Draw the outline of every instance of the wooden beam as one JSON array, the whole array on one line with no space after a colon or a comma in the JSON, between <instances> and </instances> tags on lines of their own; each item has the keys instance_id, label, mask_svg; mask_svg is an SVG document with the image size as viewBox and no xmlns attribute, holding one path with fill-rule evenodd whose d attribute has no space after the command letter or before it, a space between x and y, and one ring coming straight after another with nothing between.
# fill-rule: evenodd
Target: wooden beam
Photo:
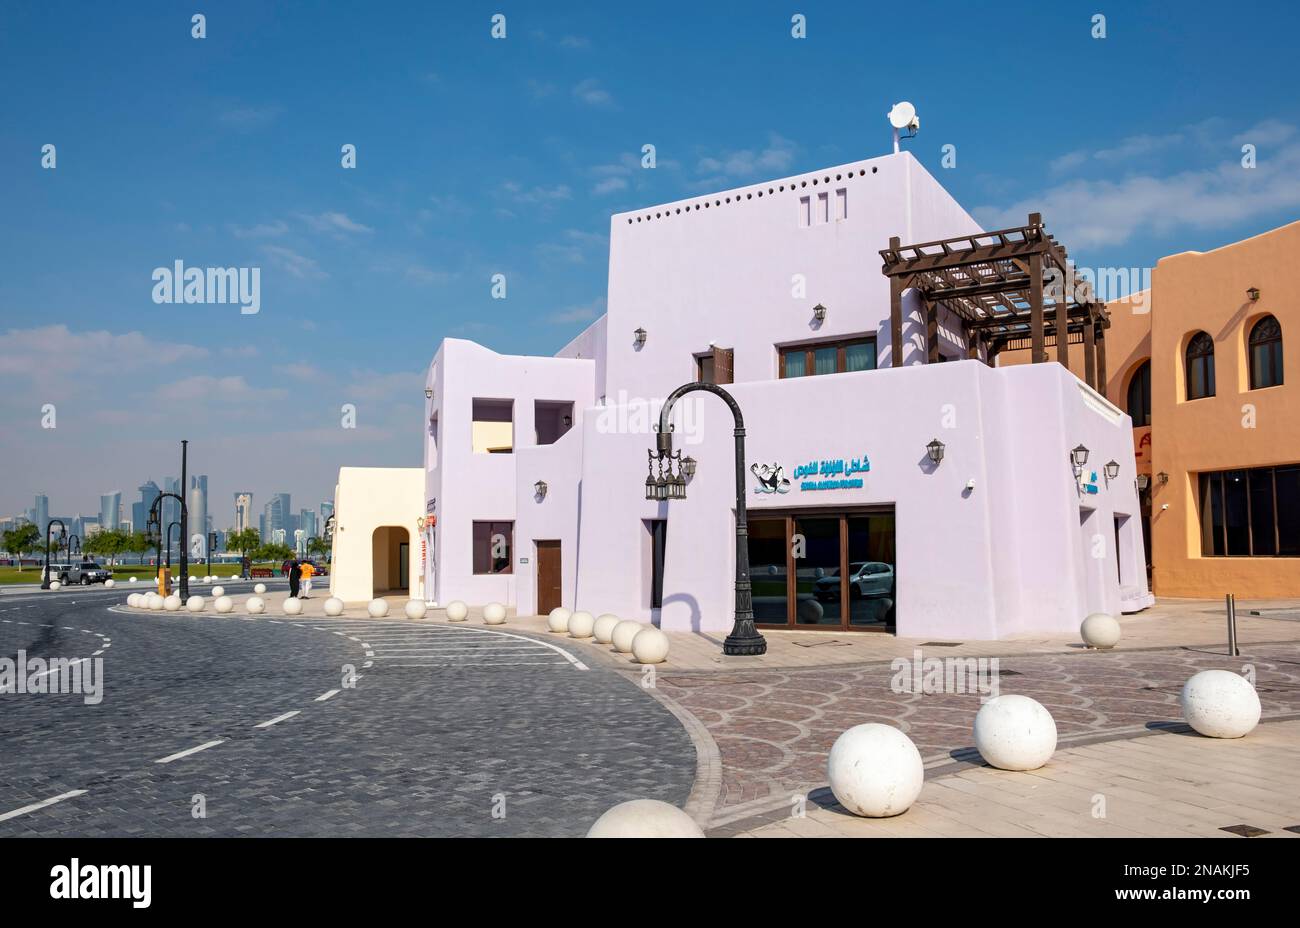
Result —
<instances>
[{"instance_id":1,"label":"wooden beam","mask_svg":"<svg viewBox=\"0 0 1300 928\"><path fill-rule=\"evenodd\" d=\"M1041 363L1047 360L1044 342L1044 321L1042 267L1042 255L1035 254L1030 257L1030 323L1032 344L1031 353L1031 363Z\"/></svg>"},{"instance_id":2,"label":"wooden beam","mask_svg":"<svg viewBox=\"0 0 1300 928\"><path fill-rule=\"evenodd\" d=\"M1091 388L1096 389L1096 362L1095 339L1095 327L1089 323L1084 329L1084 343L1085 381Z\"/></svg>"},{"instance_id":3,"label":"wooden beam","mask_svg":"<svg viewBox=\"0 0 1300 928\"><path fill-rule=\"evenodd\" d=\"M902 336L902 295L904 288L904 280L898 277L890 277L891 347L891 366L896 368L902 366L902 355L903 351ZM900 237L891 237L890 242L890 250L896 250L900 245Z\"/></svg>"},{"instance_id":4,"label":"wooden beam","mask_svg":"<svg viewBox=\"0 0 1300 928\"><path fill-rule=\"evenodd\" d=\"M937 306L935 302L930 300L925 300L926 341L927 349L927 358L926 363L936 363L941 360L939 345L937 314Z\"/></svg>"},{"instance_id":5,"label":"wooden beam","mask_svg":"<svg viewBox=\"0 0 1300 928\"><path fill-rule=\"evenodd\" d=\"M970 331L968 330L966 334L967 342L967 355L968 359L980 360L980 344L982 339L978 331Z\"/></svg>"},{"instance_id":6,"label":"wooden beam","mask_svg":"<svg viewBox=\"0 0 1300 928\"><path fill-rule=\"evenodd\" d=\"M1057 361L1069 370L1068 332L1069 326L1069 301L1064 299L1062 294L1058 299L1055 309L1055 328L1057 333L1066 333L1067 337L1060 337L1056 338Z\"/></svg>"},{"instance_id":7,"label":"wooden beam","mask_svg":"<svg viewBox=\"0 0 1300 928\"><path fill-rule=\"evenodd\" d=\"M1105 327L1098 326L1098 332L1095 338L1095 345L1097 357L1097 383L1095 388L1103 397L1107 397L1107 372L1105 342Z\"/></svg>"}]
</instances>

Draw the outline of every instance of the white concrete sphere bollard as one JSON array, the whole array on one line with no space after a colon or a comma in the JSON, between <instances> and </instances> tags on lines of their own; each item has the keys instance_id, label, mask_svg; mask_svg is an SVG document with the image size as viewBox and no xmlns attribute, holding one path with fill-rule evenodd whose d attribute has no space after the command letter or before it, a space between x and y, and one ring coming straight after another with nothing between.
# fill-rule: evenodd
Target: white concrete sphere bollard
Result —
<instances>
[{"instance_id":1,"label":"white concrete sphere bollard","mask_svg":"<svg viewBox=\"0 0 1300 928\"><path fill-rule=\"evenodd\" d=\"M196 595L191 595L185 604L189 611L196 613L203 611L205 604L204 596Z\"/></svg>"},{"instance_id":2,"label":"white concrete sphere bollard","mask_svg":"<svg viewBox=\"0 0 1300 928\"><path fill-rule=\"evenodd\" d=\"M228 596L220 596L215 599L214 604L214 608L217 613L223 614L227 614L232 612L234 604L232 598Z\"/></svg>"},{"instance_id":3,"label":"white concrete sphere bollard","mask_svg":"<svg viewBox=\"0 0 1300 928\"><path fill-rule=\"evenodd\" d=\"M112 578L110 578L105 581L105 588L112 589L115 585L115 580Z\"/></svg>"},{"instance_id":4,"label":"white concrete sphere bollard","mask_svg":"<svg viewBox=\"0 0 1300 928\"><path fill-rule=\"evenodd\" d=\"M567 632L569 620L572 613L567 609L563 607L556 607L549 613L547 621L548 629L552 632L556 633Z\"/></svg>"},{"instance_id":5,"label":"white concrete sphere bollard","mask_svg":"<svg viewBox=\"0 0 1300 928\"><path fill-rule=\"evenodd\" d=\"M821 603L813 597L799 601L797 608L797 616L800 623L813 625L820 624L825 615L825 610Z\"/></svg>"},{"instance_id":6,"label":"white concrete sphere bollard","mask_svg":"<svg viewBox=\"0 0 1300 928\"><path fill-rule=\"evenodd\" d=\"M211 584L214 578L210 575L203 578L203 583L207 584Z\"/></svg>"},{"instance_id":7,"label":"white concrete sphere bollard","mask_svg":"<svg viewBox=\"0 0 1300 928\"><path fill-rule=\"evenodd\" d=\"M282 603L282 610L285 615L290 615L294 616L301 615L303 611L303 605L302 600L295 597L287 597Z\"/></svg>"},{"instance_id":8,"label":"white concrete sphere bollard","mask_svg":"<svg viewBox=\"0 0 1300 928\"><path fill-rule=\"evenodd\" d=\"M141 594L133 593L128 595L126 603L130 608L137 608Z\"/></svg>"},{"instance_id":9,"label":"white concrete sphere bollard","mask_svg":"<svg viewBox=\"0 0 1300 928\"><path fill-rule=\"evenodd\" d=\"M1193 675L1185 684L1180 695L1180 702L1185 719L1194 730L1203 735L1216 738L1240 738L1252 731L1258 724L1262 709L1257 692L1248 680L1232 671L1214 669L1201 671Z\"/></svg>"},{"instance_id":10,"label":"white concrete sphere bollard","mask_svg":"<svg viewBox=\"0 0 1300 928\"><path fill-rule=\"evenodd\" d=\"M262 595L266 593L267 589L266 584L258 582L254 587L254 593L258 595Z\"/></svg>"},{"instance_id":11,"label":"white concrete sphere bollard","mask_svg":"<svg viewBox=\"0 0 1300 928\"><path fill-rule=\"evenodd\" d=\"M488 625L496 625L505 624L507 612L505 606L497 602L487 603L483 610L483 615L484 623Z\"/></svg>"},{"instance_id":12,"label":"white concrete sphere bollard","mask_svg":"<svg viewBox=\"0 0 1300 928\"><path fill-rule=\"evenodd\" d=\"M583 611L575 611L571 615L568 622L567 632L572 638L583 639L592 637L595 619L590 612Z\"/></svg>"},{"instance_id":13,"label":"white concrete sphere bollard","mask_svg":"<svg viewBox=\"0 0 1300 928\"><path fill-rule=\"evenodd\" d=\"M225 595L224 587L219 585L212 588L212 595L217 598L219 598Z\"/></svg>"},{"instance_id":14,"label":"white concrete sphere bollard","mask_svg":"<svg viewBox=\"0 0 1300 928\"><path fill-rule=\"evenodd\" d=\"M924 781L924 766L920 753L909 737L897 728L879 723L866 723L849 728L837 738L830 752L827 764L829 782L837 801L853 814L866 817L890 817L907 811L920 794Z\"/></svg>"},{"instance_id":15,"label":"white concrete sphere bollard","mask_svg":"<svg viewBox=\"0 0 1300 928\"><path fill-rule=\"evenodd\" d=\"M633 641L638 634L648 626L632 620L624 620L616 625L611 635L611 643L616 651L622 653L631 653Z\"/></svg>"},{"instance_id":16,"label":"white concrete sphere bollard","mask_svg":"<svg viewBox=\"0 0 1300 928\"><path fill-rule=\"evenodd\" d=\"M427 612L427 607L423 600L413 598L408 600L404 607L404 613L408 619L416 620L424 618Z\"/></svg>"},{"instance_id":17,"label":"white concrete sphere bollard","mask_svg":"<svg viewBox=\"0 0 1300 928\"><path fill-rule=\"evenodd\" d=\"M697 823L686 813L678 808L662 801L641 799L621 803L607 810L590 828L586 837L591 838L703 838L704 834Z\"/></svg>"},{"instance_id":18,"label":"white concrete sphere bollard","mask_svg":"<svg viewBox=\"0 0 1300 928\"><path fill-rule=\"evenodd\" d=\"M374 598L368 605L367 610L369 615L374 618L378 618L387 616L389 610L388 603L383 598Z\"/></svg>"},{"instance_id":19,"label":"white concrete sphere bollard","mask_svg":"<svg viewBox=\"0 0 1300 928\"><path fill-rule=\"evenodd\" d=\"M654 626L647 626L633 638L632 647L632 653L637 662L643 664L653 664L662 663L667 657L669 650L669 640L666 634Z\"/></svg>"},{"instance_id":20,"label":"white concrete sphere bollard","mask_svg":"<svg viewBox=\"0 0 1300 928\"><path fill-rule=\"evenodd\" d=\"M133 576L132 575L129 579L129 583L133 584L137 583L137 577Z\"/></svg>"},{"instance_id":21,"label":"white concrete sphere bollard","mask_svg":"<svg viewBox=\"0 0 1300 928\"><path fill-rule=\"evenodd\" d=\"M49 590L56 591L60 589L61 585L60 581L54 580L49 583Z\"/></svg>"},{"instance_id":22,"label":"white concrete sphere bollard","mask_svg":"<svg viewBox=\"0 0 1300 928\"><path fill-rule=\"evenodd\" d=\"M247 613L254 615L265 613L265 603L263 599L257 596L253 596L248 598L245 604Z\"/></svg>"},{"instance_id":23,"label":"white concrete sphere bollard","mask_svg":"<svg viewBox=\"0 0 1300 928\"><path fill-rule=\"evenodd\" d=\"M1111 649L1118 642L1121 636L1121 628L1119 622L1111 615L1104 613L1092 613L1085 618L1080 628L1080 634L1083 641L1089 648L1100 649Z\"/></svg>"},{"instance_id":24,"label":"white concrete sphere bollard","mask_svg":"<svg viewBox=\"0 0 1300 928\"><path fill-rule=\"evenodd\" d=\"M595 621L593 627L593 636L597 643L608 644L611 642L614 628L618 625L621 620L615 615L606 613L598 617Z\"/></svg>"},{"instance_id":25,"label":"white concrete sphere bollard","mask_svg":"<svg viewBox=\"0 0 1300 928\"><path fill-rule=\"evenodd\" d=\"M452 622L464 622L468 615L468 607L463 601L455 600L446 605L446 611L447 619Z\"/></svg>"},{"instance_id":26,"label":"white concrete sphere bollard","mask_svg":"<svg viewBox=\"0 0 1300 928\"><path fill-rule=\"evenodd\" d=\"M182 606L182 601L179 595L173 594L166 597L163 602L163 608L167 611L172 612L179 611Z\"/></svg>"},{"instance_id":27,"label":"white concrete sphere bollard","mask_svg":"<svg viewBox=\"0 0 1300 928\"><path fill-rule=\"evenodd\" d=\"M162 611L164 607L165 598L156 593L154 594L150 594L149 605L149 609L153 611Z\"/></svg>"},{"instance_id":28,"label":"white concrete sphere bollard","mask_svg":"<svg viewBox=\"0 0 1300 928\"><path fill-rule=\"evenodd\" d=\"M1022 771L1038 769L1049 761L1057 746L1057 731L1054 720L1048 710L1035 700L1023 695L1010 694L996 697L985 703L977 713L973 728L975 745L982 757L991 765L1000 769Z\"/></svg>"},{"instance_id":29,"label":"white concrete sphere bollard","mask_svg":"<svg viewBox=\"0 0 1300 928\"><path fill-rule=\"evenodd\" d=\"M324 612L327 616L336 617L342 615L344 608L344 602L340 599L336 597L329 597L323 605Z\"/></svg>"}]
</instances>

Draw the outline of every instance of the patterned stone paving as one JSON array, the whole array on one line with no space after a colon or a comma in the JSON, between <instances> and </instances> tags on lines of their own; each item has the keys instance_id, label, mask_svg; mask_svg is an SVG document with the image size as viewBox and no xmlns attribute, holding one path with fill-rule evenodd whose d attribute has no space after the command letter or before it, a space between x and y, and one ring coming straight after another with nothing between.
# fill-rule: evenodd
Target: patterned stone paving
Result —
<instances>
[{"instance_id":1,"label":"patterned stone paving","mask_svg":"<svg viewBox=\"0 0 1300 928\"><path fill-rule=\"evenodd\" d=\"M982 701L978 693L896 694L890 686L895 674L887 662L849 667L743 672L662 672L658 679L659 693L699 720L717 745L722 770L710 823L716 826L789 802L791 796L825 784L825 758L837 735L857 723L879 722L897 725L912 737L929 766L980 760L972 747L971 726ZM999 692L1025 694L1043 703L1054 716L1061 744L1088 739L1126 736L1183 721L1177 699L1186 679L1199 670L1217 668L1239 672L1253 663L1265 718L1300 713L1300 642L1253 646L1237 660L1208 650L1180 649L1010 657L999 659ZM940 649L927 649L926 657L944 657Z\"/></svg>"}]
</instances>

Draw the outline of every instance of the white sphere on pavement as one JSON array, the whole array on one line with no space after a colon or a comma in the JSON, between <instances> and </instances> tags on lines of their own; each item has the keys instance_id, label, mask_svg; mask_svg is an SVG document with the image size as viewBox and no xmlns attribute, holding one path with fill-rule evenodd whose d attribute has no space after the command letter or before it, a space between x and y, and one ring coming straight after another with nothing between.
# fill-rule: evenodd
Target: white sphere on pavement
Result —
<instances>
[{"instance_id":1,"label":"white sphere on pavement","mask_svg":"<svg viewBox=\"0 0 1300 928\"><path fill-rule=\"evenodd\" d=\"M113 588L115 585L115 580L112 578L110 578L105 581L105 588Z\"/></svg>"},{"instance_id":2,"label":"white sphere on pavement","mask_svg":"<svg viewBox=\"0 0 1300 928\"><path fill-rule=\"evenodd\" d=\"M248 598L245 604L247 613L255 615L264 613L265 609L265 602L261 597L253 596Z\"/></svg>"},{"instance_id":3,"label":"white sphere on pavement","mask_svg":"<svg viewBox=\"0 0 1300 928\"><path fill-rule=\"evenodd\" d=\"M584 611L576 611L571 614L567 627L568 634L573 638L584 639L592 636L595 619L591 613Z\"/></svg>"},{"instance_id":4,"label":"white sphere on pavement","mask_svg":"<svg viewBox=\"0 0 1300 928\"><path fill-rule=\"evenodd\" d=\"M1014 694L997 696L985 703L977 713L973 728L975 745L982 757L991 765L1000 769L1022 771L1037 769L1047 763L1056 749L1057 731L1054 720L1046 708L1030 697Z\"/></svg>"},{"instance_id":5,"label":"white sphere on pavement","mask_svg":"<svg viewBox=\"0 0 1300 928\"><path fill-rule=\"evenodd\" d=\"M129 583L133 583L131 584L137 583L137 577L133 576L132 575L129 579Z\"/></svg>"},{"instance_id":6,"label":"white sphere on pavement","mask_svg":"<svg viewBox=\"0 0 1300 928\"><path fill-rule=\"evenodd\" d=\"M303 603L301 599L292 596L286 598L282 603L282 610L285 615L297 616L302 614L303 610Z\"/></svg>"},{"instance_id":7,"label":"white sphere on pavement","mask_svg":"<svg viewBox=\"0 0 1300 928\"><path fill-rule=\"evenodd\" d=\"M462 601L458 600L454 600L447 605L446 610L447 619L452 622L460 622L465 620L468 615L468 606Z\"/></svg>"},{"instance_id":8,"label":"white sphere on pavement","mask_svg":"<svg viewBox=\"0 0 1300 928\"><path fill-rule=\"evenodd\" d=\"M642 623L630 620L625 620L616 625L611 635L611 642L615 651L622 653L631 653L633 642L637 634L648 627Z\"/></svg>"},{"instance_id":9,"label":"white sphere on pavement","mask_svg":"<svg viewBox=\"0 0 1300 928\"><path fill-rule=\"evenodd\" d=\"M632 647L632 653L637 662L643 664L655 664L663 662L667 657L669 650L669 640L667 635L658 628L651 626L646 626L633 638Z\"/></svg>"},{"instance_id":10,"label":"white sphere on pavement","mask_svg":"<svg viewBox=\"0 0 1300 928\"><path fill-rule=\"evenodd\" d=\"M138 607L140 598L140 594L134 593L128 594L127 601L126 600L128 606L134 608Z\"/></svg>"},{"instance_id":11,"label":"white sphere on pavement","mask_svg":"<svg viewBox=\"0 0 1300 928\"><path fill-rule=\"evenodd\" d=\"M325 615L335 617L343 614L344 608L344 602L340 599L336 597L330 597L323 604Z\"/></svg>"},{"instance_id":12,"label":"white sphere on pavement","mask_svg":"<svg viewBox=\"0 0 1300 928\"><path fill-rule=\"evenodd\" d=\"M662 801L641 799L621 803L609 809L592 825L587 834L587 838L703 838L704 834L697 823L686 813L678 808Z\"/></svg>"},{"instance_id":13,"label":"white sphere on pavement","mask_svg":"<svg viewBox=\"0 0 1300 928\"><path fill-rule=\"evenodd\" d=\"M61 587L60 581L54 580L49 583L49 589L53 591L58 591Z\"/></svg>"},{"instance_id":14,"label":"white sphere on pavement","mask_svg":"<svg viewBox=\"0 0 1300 928\"><path fill-rule=\"evenodd\" d=\"M211 584L214 578L210 575L203 578L203 582L206 584Z\"/></svg>"},{"instance_id":15,"label":"white sphere on pavement","mask_svg":"<svg viewBox=\"0 0 1300 928\"><path fill-rule=\"evenodd\" d=\"M547 621L548 629L552 632L556 633L567 632L569 620L572 613L567 609L563 607L556 607L549 613Z\"/></svg>"},{"instance_id":16,"label":"white sphere on pavement","mask_svg":"<svg viewBox=\"0 0 1300 928\"><path fill-rule=\"evenodd\" d=\"M370 616L376 618L387 616L389 608L386 600L379 598L375 598L368 604L367 611Z\"/></svg>"},{"instance_id":17,"label":"white sphere on pavement","mask_svg":"<svg viewBox=\"0 0 1300 928\"><path fill-rule=\"evenodd\" d=\"M232 598L228 596L220 596L215 599L214 604L214 608L217 613L224 614L232 612L234 604Z\"/></svg>"},{"instance_id":18,"label":"white sphere on pavement","mask_svg":"<svg viewBox=\"0 0 1300 928\"><path fill-rule=\"evenodd\" d=\"M408 600L404 607L404 613L408 619L416 620L424 618L427 612L427 607L422 599L413 599Z\"/></svg>"},{"instance_id":19,"label":"white sphere on pavement","mask_svg":"<svg viewBox=\"0 0 1300 928\"><path fill-rule=\"evenodd\" d=\"M196 595L191 595L185 604L189 611L196 613L203 611L205 604L204 596Z\"/></svg>"},{"instance_id":20,"label":"white sphere on pavement","mask_svg":"<svg viewBox=\"0 0 1300 928\"><path fill-rule=\"evenodd\" d=\"M163 602L163 608L167 611L172 612L180 610L182 603L181 597L175 593L166 597Z\"/></svg>"},{"instance_id":21,"label":"white sphere on pavement","mask_svg":"<svg viewBox=\"0 0 1300 928\"><path fill-rule=\"evenodd\" d=\"M907 811L920 794L924 781L924 765L919 751L909 737L897 728L879 723L867 723L855 726L842 733L832 746L827 764L829 782L836 799L852 814L867 817L890 817Z\"/></svg>"},{"instance_id":22,"label":"white sphere on pavement","mask_svg":"<svg viewBox=\"0 0 1300 928\"><path fill-rule=\"evenodd\" d=\"M254 587L254 593L260 595L265 594L267 590L266 584L258 582Z\"/></svg>"},{"instance_id":23,"label":"white sphere on pavement","mask_svg":"<svg viewBox=\"0 0 1300 928\"><path fill-rule=\"evenodd\" d=\"M1255 728L1261 716L1262 707L1256 690L1247 679L1231 671L1213 669L1197 672L1185 683L1180 696L1180 702L1185 719L1194 730L1203 735L1216 738L1241 738Z\"/></svg>"},{"instance_id":24,"label":"white sphere on pavement","mask_svg":"<svg viewBox=\"0 0 1300 928\"><path fill-rule=\"evenodd\" d=\"M212 595L217 598L219 598L225 595L224 587L219 585L212 588Z\"/></svg>"},{"instance_id":25,"label":"white sphere on pavement","mask_svg":"<svg viewBox=\"0 0 1300 928\"><path fill-rule=\"evenodd\" d=\"M614 628L618 625L621 620L615 615L606 613L598 617L593 624L593 636L597 643L607 644L611 642Z\"/></svg>"},{"instance_id":26,"label":"white sphere on pavement","mask_svg":"<svg viewBox=\"0 0 1300 928\"><path fill-rule=\"evenodd\" d=\"M154 593L156 594L150 594L149 605L149 609L153 611L163 611L165 600L161 595Z\"/></svg>"},{"instance_id":27,"label":"white sphere on pavement","mask_svg":"<svg viewBox=\"0 0 1300 928\"><path fill-rule=\"evenodd\" d=\"M506 620L506 607L500 603L492 602L486 605L483 610L483 615L484 623L490 625L496 625L505 624Z\"/></svg>"},{"instance_id":28,"label":"white sphere on pavement","mask_svg":"<svg viewBox=\"0 0 1300 928\"><path fill-rule=\"evenodd\" d=\"M1118 642L1121 636L1121 630L1119 622L1111 615L1099 612L1088 615L1080 626L1080 637L1089 648L1100 649L1111 649Z\"/></svg>"}]
</instances>

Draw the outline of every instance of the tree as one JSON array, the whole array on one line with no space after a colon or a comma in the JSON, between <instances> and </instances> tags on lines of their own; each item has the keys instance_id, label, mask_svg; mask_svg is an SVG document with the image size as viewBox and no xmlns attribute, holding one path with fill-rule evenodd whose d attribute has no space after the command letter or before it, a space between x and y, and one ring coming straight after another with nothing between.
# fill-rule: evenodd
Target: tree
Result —
<instances>
[{"instance_id":1,"label":"tree","mask_svg":"<svg viewBox=\"0 0 1300 928\"><path fill-rule=\"evenodd\" d=\"M226 541L227 550L236 552L243 556L253 556L261 546L261 540L259 532L253 528L248 528L235 532L228 533Z\"/></svg>"},{"instance_id":2,"label":"tree","mask_svg":"<svg viewBox=\"0 0 1300 928\"><path fill-rule=\"evenodd\" d=\"M117 558L124 553L133 550L134 536L123 529L108 529L100 531L86 539L82 546L83 554L97 554L108 558L110 566L115 566Z\"/></svg>"},{"instance_id":3,"label":"tree","mask_svg":"<svg viewBox=\"0 0 1300 928\"><path fill-rule=\"evenodd\" d=\"M288 545L281 543L269 543L257 547L251 555L254 560L262 561L281 562L293 557L294 552Z\"/></svg>"},{"instance_id":4,"label":"tree","mask_svg":"<svg viewBox=\"0 0 1300 928\"><path fill-rule=\"evenodd\" d=\"M4 531L0 542L6 551L15 556L18 563L18 570L22 571L22 554L31 552L38 549L41 541L39 528L35 525L30 523L24 523L16 528Z\"/></svg>"},{"instance_id":5,"label":"tree","mask_svg":"<svg viewBox=\"0 0 1300 928\"><path fill-rule=\"evenodd\" d=\"M310 555L318 555L323 557L329 554L331 550L331 545L324 538L314 537L307 542L307 553Z\"/></svg>"}]
</instances>

